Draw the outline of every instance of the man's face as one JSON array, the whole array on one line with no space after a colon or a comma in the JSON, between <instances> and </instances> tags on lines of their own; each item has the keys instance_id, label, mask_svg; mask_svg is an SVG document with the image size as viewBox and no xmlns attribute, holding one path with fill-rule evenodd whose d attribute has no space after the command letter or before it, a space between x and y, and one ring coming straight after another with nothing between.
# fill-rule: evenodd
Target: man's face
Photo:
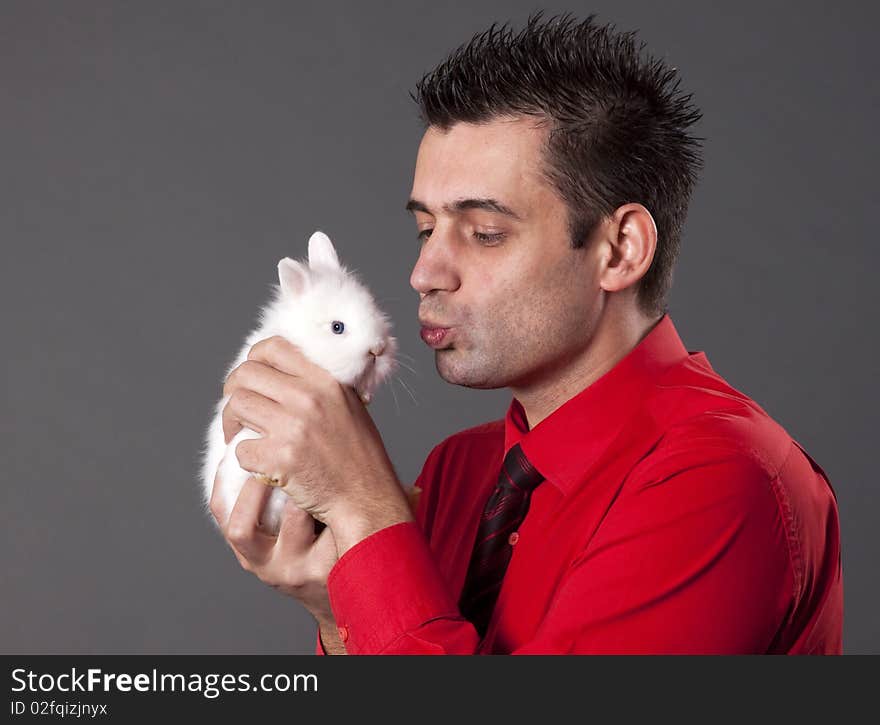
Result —
<instances>
[{"instance_id":1,"label":"man's face","mask_svg":"<svg viewBox=\"0 0 880 725\"><path fill-rule=\"evenodd\" d=\"M420 295L419 317L423 326L450 328L440 340L422 332L435 351L437 369L442 378L451 383L475 388L526 387L552 379L581 355L590 342L602 299L598 279L599 262L594 243L577 250L570 247L565 205L539 173L541 148L546 132L523 117L479 125L458 123L446 134L431 126L420 143L409 207L413 209L422 246L409 283ZM519 219L495 210L480 208L455 208L450 206L463 199L492 199L512 211Z\"/></svg>"}]
</instances>

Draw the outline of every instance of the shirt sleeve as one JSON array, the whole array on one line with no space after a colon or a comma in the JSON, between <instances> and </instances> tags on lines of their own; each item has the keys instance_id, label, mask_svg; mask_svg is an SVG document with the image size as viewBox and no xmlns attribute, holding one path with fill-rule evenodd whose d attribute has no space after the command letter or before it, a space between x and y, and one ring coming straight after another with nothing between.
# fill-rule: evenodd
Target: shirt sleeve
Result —
<instances>
[{"instance_id":1,"label":"shirt sleeve","mask_svg":"<svg viewBox=\"0 0 880 725\"><path fill-rule=\"evenodd\" d=\"M439 571L423 534L416 522L401 522L376 532L349 549L339 560L329 574L327 583L330 602L348 654L473 654L479 644L475 627L461 616L456 601Z\"/></svg>"},{"instance_id":2,"label":"shirt sleeve","mask_svg":"<svg viewBox=\"0 0 880 725\"><path fill-rule=\"evenodd\" d=\"M328 575L328 594L341 639L348 654L473 654L479 642L475 627L460 615L457 604L438 568L424 532L433 485L447 440L432 449L411 489L418 489L415 522L403 522L375 532L345 552ZM327 655L317 631L316 654Z\"/></svg>"},{"instance_id":3,"label":"shirt sleeve","mask_svg":"<svg viewBox=\"0 0 880 725\"><path fill-rule=\"evenodd\" d=\"M651 654L743 654L767 652L796 599L792 552L795 548L780 502L779 480L743 452L717 455L712 461L684 468L673 459L666 460L631 486L626 486L594 538L570 566L533 641L522 646L516 653Z\"/></svg>"},{"instance_id":4,"label":"shirt sleeve","mask_svg":"<svg viewBox=\"0 0 880 725\"><path fill-rule=\"evenodd\" d=\"M747 653L767 651L792 604L795 588L787 526L780 511L776 478L748 456L739 452L714 456L711 461L685 465L686 457L668 458L627 482L595 536L569 566L533 639L514 650L513 654L670 653ZM414 522L404 522L376 532L347 551L327 578L330 601L349 653L382 654L474 654L480 644L474 626L459 614L457 603L440 574L422 532Z\"/></svg>"}]
</instances>

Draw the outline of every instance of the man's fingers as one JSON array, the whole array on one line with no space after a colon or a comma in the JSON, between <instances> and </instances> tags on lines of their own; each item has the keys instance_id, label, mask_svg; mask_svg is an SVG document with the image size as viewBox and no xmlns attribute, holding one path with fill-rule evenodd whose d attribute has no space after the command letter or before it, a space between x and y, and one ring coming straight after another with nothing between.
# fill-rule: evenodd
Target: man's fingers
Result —
<instances>
[{"instance_id":1,"label":"man's fingers","mask_svg":"<svg viewBox=\"0 0 880 725\"><path fill-rule=\"evenodd\" d=\"M288 418L283 407L273 400L251 390L242 388L236 390L227 402L223 409L221 418L225 442L229 442L243 426L265 435L268 430L283 430L288 422Z\"/></svg>"},{"instance_id":2,"label":"man's fingers","mask_svg":"<svg viewBox=\"0 0 880 725\"><path fill-rule=\"evenodd\" d=\"M336 544L329 527L324 527L319 535L315 536L315 520L308 513L289 501L285 507L278 539L277 554L277 561L283 562L287 579L298 584L319 580L325 584L329 572L338 559Z\"/></svg>"},{"instance_id":3,"label":"man's fingers","mask_svg":"<svg viewBox=\"0 0 880 725\"><path fill-rule=\"evenodd\" d=\"M243 428L241 424L231 416L228 419L225 415L221 417L221 421L224 437L224 443L228 445L230 442Z\"/></svg>"},{"instance_id":4,"label":"man's fingers","mask_svg":"<svg viewBox=\"0 0 880 725\"><path fill-rule=\"evenodd\" d=\"M314 520L309 513L295 505L292 500L286 503L282 517L278 538L278 549L282 556L299 557L304 556L311 547L315 539L314 526Z\"/></svg>"},{"instance_id":5,"label":"man's fingers","mask_svg":"<svg viewBox=\"0 0 880 725\"><path fill-rule=\"evenodd\" d=\"M319 379L332 376L323 368L314 363L305 356L299 348L281 336L274 336L257 342L250 350L246 359L264 363L284 373L295 376L308 379Z\"/></svg>"},{"instance_id":6,"label":"man's fingers","mask_svg":"<svg viewBox=\"0 0 880 725\"><path fill-rule=\"evenodd\" d=\"M252 572L253 571L253 567L249 561L233 546L230 547L239 563L244 570Z\"/></svg>"},{"instance_id":7,"label":"man's fingers","mask_svg":"<svg viewBox=\"0 0 880 725\"><path fill-rule=\"evenodd\" d=\"M265 363L255 360L246 360L231 371L224 384L223 394L228 396L240 388L244 388L252 390L279 403L283 402L284 389L292 383L290 375L280 371Z\"/></svg>"},{"instance_id":8,"label":"man's fingers","mask_svg":"<svg viewBox=\"0 0 880 725\"><path fill-rule=\"evenodd\" d=\"M221 497L219 491L219 465L218 470L215 474L211 495L209 502L209 509L215 520L222 530L225 526L228 517L228 513L223 506Z\"/></svg>"},{"instance_id":9,"label":"man's fingers","mask_svg":"<svg viewBox=\"0 0 880 725\"><path fill-rule=\"evenodd\" d=\"M258 565L267 559L277 539L259 528L260 514L272 490L252 476L245 483L231 512L225 534L230 544L252 564Z\"/></svg>"}]
</instances>

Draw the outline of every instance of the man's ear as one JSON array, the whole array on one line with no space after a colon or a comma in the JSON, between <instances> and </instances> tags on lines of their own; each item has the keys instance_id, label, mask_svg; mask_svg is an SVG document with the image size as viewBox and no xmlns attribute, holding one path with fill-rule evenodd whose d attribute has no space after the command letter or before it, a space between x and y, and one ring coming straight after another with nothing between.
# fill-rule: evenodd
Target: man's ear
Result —
<instances>
[{"instance_id":1,"label":"man's ear","mask_svg":"<svg viewBox=\"0 0 880 725\"><path fill-rule=\"evenodd\" d=\"M612 248L612 255L602 276L601 287L607 291L617 291L632 286L648 272L655 254L657 243L657 228L653 217L646 207L637 203L629 203L618 208L612 218L612 222L609 226L609 233L615 235L614 239L607 240Z\"/></svg>"},{"instance_id":2,"label":"man's ear","mask_svg":"<svg viewBox=\"0 0 880 725\"><path fill-rule=\"evenodd\" d=\"M285 256L278 264L279 282L282 290L292 296L297 296L301 294L305 288L308 280L308 273L303 264Z\"/></svg>"}]
</instances>

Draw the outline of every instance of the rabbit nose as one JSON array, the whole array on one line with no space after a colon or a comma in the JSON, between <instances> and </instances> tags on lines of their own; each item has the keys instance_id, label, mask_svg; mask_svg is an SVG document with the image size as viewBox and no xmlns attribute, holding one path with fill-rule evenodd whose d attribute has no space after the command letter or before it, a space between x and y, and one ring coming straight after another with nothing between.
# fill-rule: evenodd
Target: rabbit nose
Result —
<instances>
[{"instance_id":1,"label":"rabbit nose","mask_svg":"<svg viewBox=\"0 0 880 725\"><path fill-rule=\"evenodd\" d=\"M370 354L377 357L381 355L385 351L386 347L385 342L381 342L376 345L370 349Z\"/></svg>"}]
</instances>

